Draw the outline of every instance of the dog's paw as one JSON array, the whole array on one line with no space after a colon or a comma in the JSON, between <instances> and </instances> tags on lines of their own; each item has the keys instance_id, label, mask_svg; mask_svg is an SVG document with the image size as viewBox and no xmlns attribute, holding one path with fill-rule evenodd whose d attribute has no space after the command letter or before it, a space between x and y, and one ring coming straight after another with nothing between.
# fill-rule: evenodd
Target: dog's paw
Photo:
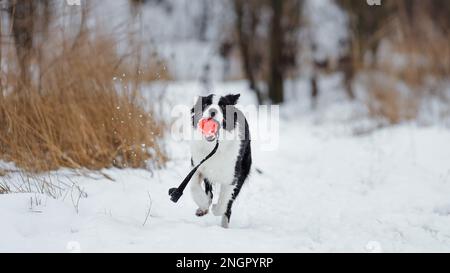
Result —
<instances>
[{"instance_id":1,"label":"dog's paw","mask_svg":"<svg viewBox=\"0 0 450 273\"><path fill-rule=\"evenodd\" d=\"M203 210L199 208L200 209L197 209L195 214L197 215L195 216L201 217L206 215L207 213L208 215L208 209L204 210Z\"/></svg>"},{"instance_id":2,"label":"dog's paw","mask_svg":"<svg viewBox=\"0 0 450 273\"><path fill-rule=\"evenodd\" d=\"M229 218L227 216L223 215L222 217L222 221L221 224L222 228L227 229L229 228Z\"/></svg>"},{"instance_id":3,"label":"dog's paw","mask_svg":"<svg viewBox=\"0 0 450 273\"><path fill-rule=\"evenodd\" d=\"M225 212L219 205L215 204L212 207L212 211L215 216L222 216Z\"/></svg>"}]
</instances>

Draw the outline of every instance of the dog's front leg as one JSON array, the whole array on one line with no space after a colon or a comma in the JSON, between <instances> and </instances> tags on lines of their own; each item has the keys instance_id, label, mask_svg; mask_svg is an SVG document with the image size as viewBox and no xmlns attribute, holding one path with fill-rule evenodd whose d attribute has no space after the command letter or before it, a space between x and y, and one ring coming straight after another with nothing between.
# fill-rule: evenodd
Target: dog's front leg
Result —
<instances>
[{"instance_id":1,"label":"dog's front leg","mask_svg":"<svg viewBox=\"0 0 450 273\"><path fill-rule=\"evenodd\" d=\"M198 206L198 208L196 212L196 215L200 217L206 215L210 206L212 202L212 192L208 193L204 191L201 185L203 180L201 174L197 173L193 176L193 180L191 186L191 193L193 198L195 202Z\"/></svg>"}]
</instances>

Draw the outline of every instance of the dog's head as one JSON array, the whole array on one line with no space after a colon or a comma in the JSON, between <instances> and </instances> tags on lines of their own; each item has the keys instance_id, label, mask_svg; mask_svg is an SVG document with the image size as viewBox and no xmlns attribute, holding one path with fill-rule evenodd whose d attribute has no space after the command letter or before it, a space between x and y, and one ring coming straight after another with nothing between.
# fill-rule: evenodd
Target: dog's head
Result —
<instances>
[{"instance_id":1,"label":"dog's head","mask_svg":"<svg viewBox=\"0 0 450 273\"><path fill-rule=\"evenodd\" d=\"M217 139L219 135L219 132L225 130L229 131L233 130L236 122L235 115L230 113L234 112L235 107L240 97L240 93L235 95L229 95L220 97L215 95L211 95L204 97L198 97L196 102L194 106L191 110L192 118L192 124L195 129L199 129L200 124L205 120L212 121L216 122L219 127L215 135L206 136L205 139L208 141L213 141Z\"/></svg>"}]
</instances>

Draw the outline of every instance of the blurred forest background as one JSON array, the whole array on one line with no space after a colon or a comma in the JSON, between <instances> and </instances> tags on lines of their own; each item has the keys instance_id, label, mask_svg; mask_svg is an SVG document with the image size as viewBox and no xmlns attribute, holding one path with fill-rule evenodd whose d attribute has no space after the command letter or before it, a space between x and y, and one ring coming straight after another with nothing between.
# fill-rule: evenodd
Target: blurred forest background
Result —
<instances>
[{"instance_id":1,"label":"blurred forest background","mask_svg":"<svg viewBox=\"0 0 450 273\"><path fill-rule=\"evenodd\" d=\"M307 100L311 111L321 111L317 101L328 93L341 92L347 100L365 107L372 118L384 126L417 119L425 106L432 122L450 117L450 2L445 0L382 0L380 5L369 5L363 0L149 0L80 1L80 7L61 0L0 0L0 159L14 162L25 169L41 171L62 167L98 169L106 167L142 167L150 162L155 167L162 166L167 158L157 141L164 136L164 124L142 97L142 91L154 82L162 83L196 81L202 84L204 93L212 92L216 82L245 81L259 104L295 104ZM321 79L328 75L339 75L341 89L322 88ZM308 92L298 92L300 86ZM295 85L299 80L306 85Z\"/></svg>"}]
</instances>

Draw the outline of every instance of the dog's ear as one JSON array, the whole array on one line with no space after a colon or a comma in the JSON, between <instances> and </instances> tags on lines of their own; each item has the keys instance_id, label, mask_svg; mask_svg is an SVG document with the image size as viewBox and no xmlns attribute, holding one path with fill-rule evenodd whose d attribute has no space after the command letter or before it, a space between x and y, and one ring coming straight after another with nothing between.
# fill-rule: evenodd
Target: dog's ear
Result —
<instances>
[{"instance_id":1,"label":"dog's ear","mask_svg":"<svg viewBox=\"0 0 450 273\"><path fill-rule=\"evenodd\" d=\"M213 99L213 94L206 96L198 96L196 101L202 105L209 104L211 104Z\"/></svg>"},{"instance_id":2,"label":"dog's ear","mask_svg":"<svg viewBox=\"0 0 450 273\"><path fill-rule=\"evenodd\" d=\"M194 109L196 106L201 107L205 105L211 104L213 99L213 94L206 96L197 96L195 99L194 106L191 110L192 114L194 111Z\"/></svg>"},{"instance_id":3,"label":"dog's ear","mask_svg":"<svg viewBox=\"0 0 450 273\"><path fill-rule=\"evenodd\" d=\"M236 95L231 94L226 96L225 95L224 99L227 105L236 105L241 95L239 94L234 94Z\"/></svg>"}]
</instances>

